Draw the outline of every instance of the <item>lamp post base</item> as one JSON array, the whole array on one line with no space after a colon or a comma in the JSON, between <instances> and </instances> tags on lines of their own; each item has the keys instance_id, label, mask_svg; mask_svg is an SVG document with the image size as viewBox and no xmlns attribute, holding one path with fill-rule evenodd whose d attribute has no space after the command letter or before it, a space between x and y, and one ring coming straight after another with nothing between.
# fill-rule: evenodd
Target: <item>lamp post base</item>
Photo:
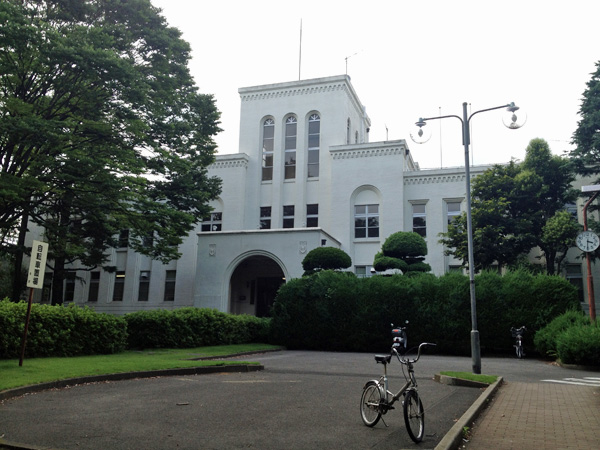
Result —
<instances>
[{"instance_id":1,"label":"lamp post base","mask_svg":"<svg viewBox=\"0 0 600 450\"><path fill-rule=\"evenodd\" d=\"M481 374L481 364L479 332L478 330L471 330L471 340L472 362L472 369L474 374Z\"/></svg>"}]
</instances>

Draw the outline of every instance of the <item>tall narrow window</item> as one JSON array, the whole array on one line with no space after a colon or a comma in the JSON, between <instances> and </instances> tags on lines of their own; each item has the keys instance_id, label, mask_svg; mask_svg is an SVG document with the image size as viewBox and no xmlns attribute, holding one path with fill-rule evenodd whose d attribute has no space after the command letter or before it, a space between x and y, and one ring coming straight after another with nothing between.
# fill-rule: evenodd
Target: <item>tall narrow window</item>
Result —
<instances>
[{"instance_id":1,"label":"tall narrow window","mask_svg":"<svg viewBox=\"0 0 600 450\"><path fill-rule=\"evenodd\" d=\"M119 236L118 244L118 248L126 248L128 247L129 235L129 230L121 230Z\"/></svg>"},{"instance_id":2,"label":"tall narrow window","mask_svg":"<svg viewBox=\"0 0 600 450\"><path fill-rule=\"evenodd\" d=\"M461 211L460 207L462 203L458 202L448 202L446 203L447 209L447 223L450 224L454 219L460 215Z\"/></svg>"},{"instance_id":3,"label":"tall narrow window","mask_svg":"<svg viewBox=\"0 0 600 450\"><path fill-rule=\"evenodd\" d=\"M307 204L306 219L306 226L309 227L318 227L318 204Z\"/></svg>"},{"instance_id":4,"label":"tall narrow window","mask_svg":"<svg viewBox=\"0 0 600 450\"><path fill-rule=\"evenodd\" d=\"M297 120L295 116L287 117L285 129L285 179L294 179L296 172L296 153L297 131Z\"/></svg>"},{"instance_id":5,"label":"tall narrow window","mask_svg":"<svg viewBox=\"0 0 600 450\"><path fill-rule=\"evenodd\" d=\"M273 172L273 161L274 139L274 123L273 119L269 118L264 121L263 126L263 145L262 178L263 181L267 181L272 180Z\"/></svg>"},{"instance_id":6,"label":"tall narrow window","mask_svg":"<svg viewBox=\"0 0 600 450\"><path fill-rule=\"evenodd\" d=\"M260 229L270 229L271 227L271 208L270 206L268 207L260 207Z\"/></svg>"},{"instance_id":7,"label":"tall narrow window","mask_svg":"<svg viewBox=\"0 0 600 450\"><path fill-rule=\"evenodd\" d=\"M75 272L70 271L66 273L65 280L64 302L71 302L74 300L75 282L76 279Z\"/></svg>"},{"instance_id":8,"label":"tall narrow window","mask_svg":"<svg viewBox=\"0 0 600 450\"><path fill-rule=\"evenodd\" d=\"M175 301L175 294L176 274L176 270L166 270L165 286L164 301Z\"/></svg>"},{"instance_id":9,"label":"tall narrow window","mask_svg":"<svg viewBox=\"0 0 600 450\"><path fill-rule=\"evenodd\" d=\"M379 216L378 205L375 204L371 205L355 205L355 238L370 238L379 237Z\"/></svg>"},{"instance_id":10,"label":"tall narrow window","mask_svg":"<svg viewBox=\"0 0 600 450\"><path fill-rule=\"evenodd\" d=\"M287 206L283 206L283 228L294 228L294 212L295 208L294 205L285 205Z\"/></svg>"},{"instance_id":11,"label":"tall narrow window","mask_svg":"<svg viewBox=\"0 0 600 450\"><path fill-rule=\"evenodd\" d=\"M201 232L216 231L221 231L222 227L222 212L213 212L203 218L203 221L201 227Z\"/></svg>"},{"instance_id":12,"label":"tall narrow window","mask_svg":"<svg viewBox=\"0 0 600 450\"><path fill-rule=\"evenodd\" d=\"M346 144L350 144L351 143L350 139L351 133L351 122L349 117L347 120L346 141Z\"/></svg>"},{"instance_id":13,"label":"tall narrow window","mask_svg":"<svg viewBox=\"0 0 600 450\"><path fill-rule=\"evenodd\" d=\"M113 297L113 301L123 301L124 293L125 275L125 271L117 271L114 284Z\"/></svg>"},{"instance_id":14,"label":"tall narrow window","mask_svg":"<svg viewBox=\"0 0 600 450\"><path fill-rule=\"evenodd\" d=\"M426 221L425 204L412 204L413 214L413 232L417 233L423 237L426 237Z\"/></svg>"},{"instance_id":15,"label":"tall narrow window","mask_svg":"<svg viewBox=\"0 0 600 450\"><path fill-rule=\"evenodd\" d=\"M98 298L100 278L100 272L90 272L90 279L88 297L88 302L97 302Z\"/></svg>"},{"instance_id":16,"label":"tall narrow window","mask_svg":"<svg viewBox=\"0 0 600 450\"><path fill-rule=\"evenodd\" d=\"M138 301L148 301L149 295L150 277L151 271L140 271L139 290Z\"/></svg>"},{"instance_id":17,"label":"tall narrow window","mask_svg":"<svg viewBox=\"0 0 600 450\"><path fill-rule=\"evenodd\" d=\"M317 114L312 114L309 119L308 128L308 161L307 174L308 178L319 177L319 166L320 132L320 116Z\"/></svg>"}]
</instances>

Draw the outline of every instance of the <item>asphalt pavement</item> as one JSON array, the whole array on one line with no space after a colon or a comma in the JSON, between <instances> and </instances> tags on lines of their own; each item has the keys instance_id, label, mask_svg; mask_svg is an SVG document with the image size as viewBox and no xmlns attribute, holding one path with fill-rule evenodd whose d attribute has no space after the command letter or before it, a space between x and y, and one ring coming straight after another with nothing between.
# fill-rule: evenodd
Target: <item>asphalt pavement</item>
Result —
<instances>
[{"instance_id":1,"label":"asphalt pavement","mask_svg":"<svg viewBox=\"0 0 600 450\"><path fill-rule=\"evenodd\" d=\"M281 351L243 357L244 360L260 361L265 370L236 373L219 372L209 374L157 376L119 381L80 382L72 386L42 390L5 399L0 405L0 442L20 448L87 449L235 449L240 448L271 449L422 449L447 448L448 436L456 433L457 429L485 394L484 389L443 384L434 381L434 375L444 370L471 371L471 359L424 354L415 367L419 390L425 409L425 437L421 444L412 443L406 431L401 408L391 411L373 428L364 426L358 412L363 383L380 375L382 367L376 364L372 354L295 351ZM504 358L483 358L482 366L483 373L501 375L509 383L540 384L542 380L572 376L572 371L541 361ZM398 363L389 366L392 390L400 388L403 380ZM476 437L477 422L473 428Z\"/></svg>"}]
</instances>

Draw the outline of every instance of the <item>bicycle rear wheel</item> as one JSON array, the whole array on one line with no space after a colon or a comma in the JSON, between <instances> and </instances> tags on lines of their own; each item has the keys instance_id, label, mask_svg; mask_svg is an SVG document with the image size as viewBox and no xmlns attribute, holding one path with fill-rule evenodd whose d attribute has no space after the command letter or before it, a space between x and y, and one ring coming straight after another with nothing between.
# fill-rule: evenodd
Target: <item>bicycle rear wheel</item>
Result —
<instances>
[{"instance_id":1,"label":"bicycle rear wheel","mask_svg":"<svg viewBox=\"0 0 600 450\"><path fill-rule=\"evenodd\" d=\"M362 419L365 425L372 427L377 424L381 417L381 409L380 405L383 399L383 395L382 390L376 382L372 381L367 384L364 389L361 398L360 410Z\"/></svg>"},{"instance_id":2,"label":"bicycle rear wheel","mask_svg":"<svg viewBox=\"0 0 600 450\"><path fill-rule=\"evenodd\" d=\"M406 394L403 405L405 424L409 435L414 442L418 443L422 441L424 434L424 413L423 406L417 391L413 389L409 389Z\"/></svg>"}]
</instances>

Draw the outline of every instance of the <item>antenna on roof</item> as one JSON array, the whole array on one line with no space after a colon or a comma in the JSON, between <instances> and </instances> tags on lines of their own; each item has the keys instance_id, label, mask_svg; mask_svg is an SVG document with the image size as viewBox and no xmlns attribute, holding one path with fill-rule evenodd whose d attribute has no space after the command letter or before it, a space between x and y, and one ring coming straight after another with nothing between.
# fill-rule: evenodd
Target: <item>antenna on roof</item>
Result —
<instances>
[{"instance_id":1,"label":"antenna on roof","mask_svg":"<svg viewBox=\"0 0 600 450\"><path fill-rule=\"evenodd\" d=\"M302 20L301 18L300 27L300 37L299 42L300 40L299 49L299 81L301 78L301 66L302 48Z\"/></svg>"},{"instance_id":2,"label":"antenna on roof","mask_svg":"<svg viewBox=\"0 0 600 450\"><path fill-rule=\"evenodd\" d=\"M354 56L359 52L357 52L349 56L347 56L345 57L346 71L346 76L348 73L348 59L352 57L353 56Z\"/></svg>"}]
</instances>

